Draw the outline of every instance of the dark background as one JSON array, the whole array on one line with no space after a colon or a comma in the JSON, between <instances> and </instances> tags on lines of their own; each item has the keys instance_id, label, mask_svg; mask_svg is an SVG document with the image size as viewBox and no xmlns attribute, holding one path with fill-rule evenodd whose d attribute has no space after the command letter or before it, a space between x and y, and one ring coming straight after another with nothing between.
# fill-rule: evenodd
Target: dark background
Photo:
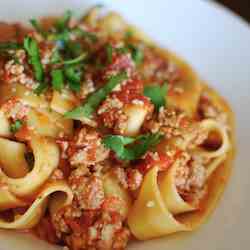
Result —
<instances>
[{"instance_id":1,"label":"dark background","mask_svg":"<svg viewBox=\"0 0 250 250\"><path fill-rule=\"evenodd\" d=\"M250 0L218 0L216 1L224 5L240 15L244 18L249 22L250 22Z\"/></svg>"}]
</instances>

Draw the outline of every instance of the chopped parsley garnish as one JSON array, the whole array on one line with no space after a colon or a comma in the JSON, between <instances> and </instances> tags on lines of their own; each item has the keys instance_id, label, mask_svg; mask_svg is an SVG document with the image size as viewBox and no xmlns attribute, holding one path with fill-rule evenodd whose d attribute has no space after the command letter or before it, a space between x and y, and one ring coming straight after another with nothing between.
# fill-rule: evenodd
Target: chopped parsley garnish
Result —
<instances>
[{"instance_id":1,"label":"chopped parsley garnish","mask_svg":"<svg viewBox=\"0 0 250 250\"><path fill-rule=\"evenodd\" d=\"M113 55L113 48L111 44L107 44L106 47L107 62L109 64L111 64L113 60L112 61Z\"/></svg>"},{"instance_id":2,"label":"chopped parsley garnish","mask_svg":"<svg viewBox=\"0 0 250 250\"><path fill-rule=\"evenodd\" d=\"M90 41L94 43L97 42L98 39L96 35L93 33L83 30L79 28L74 28L71 32L77 36L80 37L85 37L90 40Z\"/></svg>"},{"instance_id":3,"label":"chopped parsley garnish","mask_svg":"<svg viewBox=\"0 0 250 250\"><path fill-rule=\"evenodd\" d=\"M39 83L39 84L38 88L33 91L37 94L41 94L47 87L47 84L43 82L44 80L44 74L43 67L41 61L39 49L38 45L35 39L30 37L26 37L25 36L23 45L29 57L29 62L32 66L34 71L35 77L35 78Z\"/></svg>"},{"instance_id":4,"label":"chopped parsley garnish","mask_svg":"<svg viewBox=\"0 0 250 250\"><path fill-rule=\"evenodd\" d=\"M80 90L80 85L81 79L83 72L83 68L78 65L70 65L72 66L65 67L64 72L66 78L68 82L70 89L76 92L79 92Z\"/></svg>"},{"instance_id":5,"label":"chopped parsley garnish","mask_svg":"<svg viewBox=\"0 0 250 250\"><path fill-rule=\"evenodd\" d=\"M63 89L64 85L64 77L63 70L61 69L54 69L56 70L52 70L51 73L52 81L52 85L53 89L58 90L56 91L61 91Z\"/></svg>"},{"instance_id":6,"label":"chopped parsley garnish","mask_svg":"<svg viewBox=\"0 0 250 250\"><path fill-rule=\"evenodd\" d=\"M21 47L23 46L15 42L3 42L1 43L0 44L0 51L3 50L15 50L23 48Z\"/></svg>"},{"instance_id":7,"label":"chopped parsley garnish","mask_svg":"<svg viewBox=\"0 0 250 250\"><path fill-rule=\"evenodd\" d=\"M34 93L38 95L42 94L44 92L48 89L48 84L45 82L41 82L41 84L40 82L38 86L34 91Z\"/></svg>"},{"instance_id":8,"label":"chopped parsley garnish","mask_svg":"<svg viewBox=\"0 0 250 250\"><path fill-rule=\"evenodd\" d=\"M159 133L155 133L157 134L147 134L139 136L136 138L126 137L118 135L109 135L105 137L102 141L106 148L110 149L115 152L116 156L121 160L129 161L134 160L140 159L149 149L155 146L160 142L163 137L163 135Z\"/></svg>"},{"instance_id":9,"label":"chopped parsley garnish","mask_svg":"<svg viewBox=\"0 0 250 250\"><path fill-rule=\"evenodd\" d=\"M116 52L120 54L124 54L129 53L129 49L126 47L119 47L121 48L116 48Z\"/></svg>"},{"instance_id":10,"label":"chopped parsley garnish","mask_svg":"<svg viewBox=\"0 0 250 250\"><path fill-rule=\"evenodd\" d=\"M34 29L44 37L46 38L47 34L43 29L40 23L35 19L31 19L30 22Z\"/></svg>"},{"instance_id":11,"label":"chopped parsley garnish","mask_svg":"<svg viewBox=\"0 0 250 250\"><path fill-rule=\"evenodd\" d=\"M81 62L85 59L86 59L87 55L87 53L85 52L83 53L79 56L73 59L68 60L64 60L63 63L64 65L68 65L77 64Z\"/></svg>"},{"instance_id":12,"label":"chopped parsley garnish","mask_svg":"<svg viewBox=\"0 0 250 250\"><path fill-rule=\"evenodd\" d=\"M22 126L23 124L21 120L16 120L15 122L10 125L10 130L12 133L16 133Z\"/></svg>"},{"instance_id":13,"label":"chopped parsley garnish","mask_svg":"<svg viewBox=\"0 0 250 250\"><path fill-rule=\"evenodd\" d=\"M51 57L50 63L52 64L56 64L61 62L62 60L62 58L58 49L55 49Z\"/></svg>"},{"instance_id":14,"label":"chopped parsley garnish","mask_svg":"<svg viewBox=\"0 0 250 250\"><path fill-rule=\"evenodd\" d=\"M116 75L112 76L111 76L107 83L102 87L88 97L86 101L82 106L78 107L71 111L66 113L64 117L71 119L80 119L84 117L90 118L91 116L100 104L110 93L116 86L122 82L122 81L127 79L127 73L123 72Z\"/></svg>"},{"instance_id":15,"label":"chopped parsley garnish","mask_svg":"<svg viewBox=\"0 0 250 250\"><path fill-rule=\"evenodd\" d=\"M70 34L69 30L66 29L61 32L53 33L52 33L48 35L48 40L51 41L59 41L60 47L64 47L64 43L70 39Z\"/></svg>"},{"instance_id":16,"label":"chopped parsley garnish","mask_svg":"<svg viewBox=\"0 0 250 250\"><path fill-rule=\"evenodd\" d=\"M133 37L134 33L133 30L129 29L125 32L125 37L123 38L128 39L132 37Z\"/></svg>"},{"instance_id":17,"label":"chopped parsley garnish","mask_svg":"<svg viewBox=\"0 0 250 250\"><path fill-rule=\"evenodd\" d=\"M72 16L72 11L68 10L67 10L61 18L57 20L56 24L55 25L55 26L58 32L59 31L64 31L65 29L66 28L67 28L69 22Z\"/></svg>"},{"instance_id":18,"label":"chopped parsley garnish","mask_svg":"<svg viewBox=\"0 0 250 250\"><path fill-rule=\"evenodd\" d=\"M136 65L137 65L141 64L144 58L144 56L143 51L136 46L132 44L129 44L128 47L131 50L132 58Z\"/></svg>"},{"instance_id":19,"label":"chopped parsley garnish","mask_svg":"<svg viewBox=\"0 0 250 250\"><path fill-rule=\"evenodd\" d=\"M65 47L64 49L68 57L72 57L72 58L80 56L83 52L82 44L76 41L68 41L65 43Z\"/></svg>"},{"instance_id":20,"label":"chopped parsley garnish","mask_svg":"<svg viewBox=\"0 0 250 250\"><path fill-rule=\"evenodd\" d=\"M150 98L151 101L154 105L157 111L163 106L163 108L166 104L167 87L167 83L165 83L161 86L157 85L147 86L144 88L144 95Z\"/></svg>"}]
</instances>

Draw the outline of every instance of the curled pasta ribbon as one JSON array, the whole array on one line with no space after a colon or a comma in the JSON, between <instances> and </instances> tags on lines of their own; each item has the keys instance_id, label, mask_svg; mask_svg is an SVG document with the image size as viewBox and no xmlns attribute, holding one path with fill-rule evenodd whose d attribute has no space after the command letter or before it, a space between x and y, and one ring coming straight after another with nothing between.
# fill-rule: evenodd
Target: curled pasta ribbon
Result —
<instances>
[{"instance_id":1,"label":"curled pasta ribbon","mask_svg":"<svg viewBox=\"0 0 250 250\"><path fill-rule=\"evenodd\" d=\"M24 157L25 151L26 153L26 148L24 144L8 140L9 139L0 138L0 159L1 169L10 177L15 178L22 177L28 173L28 167ZM22 207L28 204L27 203L13 195L9 190L7 183L1 183L0 190L0 211L7 209L18 207Z\"/></svg>"},{"instance_id":2,"label":"curled pasta ribbon","mask_svg":"<svg viewBox=\"0 0 250 250\"><path fill-rule=\"evenodd\" d=\"M43 215L45 211L47 206L52 207L52 211L55 211L55 208L58 209L64 206L68 205L72 202L73 196L72 191L64 181L56 181L58 182L47 183L44 187L40 194L39 193L36 199L24 214L17 217L14 221L10 222L5 221L0 219L0 228L7 229L29 229L35 226L39 221ZM48 200L50 196L51 200Z\"/></svg>"},{"instance_id":3,"label":"curled pasta ribbon","mask_svg":"<svg viewBox=\"0 0 250 250\"><path fill-rule=\"evenodd\" d=\"M128 218L128 222L130 229L137 239L142 240L152 239L153 238L162 236L180 231L186 231L190 230L187 226L179 222L174 218L172 214L168 209L163 199L158 186L157 180L158 172L158 168L154 167L145 176L137 199L133 205L129 213Z\"/></svg>"},{"instance_id":4,"label":"curled pasta ribbon","mask_svg":"<svg viewBox=\"0 0 250 250\"><path fill-rule=\"evenodd\" d=\"M26 152L26 148L25 144L9 140L9 139L0 138L0 149L1 147L0 154L0 167L7 176L14 178L18 178L22 177L26 174L28 173L28 168L27 163L24 156Z\"/></svg>"},{"instance_id":5,"label":"curled pasta ribbon","mask_svg":"<svg viewBox=\"0 0 250 250\"><path fill-rule=\"evenodd\" d=\"M19 197L25 197L30 196L41 186L42 186L49 177L53 171L58 165L59 161L59 149L55 142L47 138L33 136L31 142L31 147L33 151L35 162L32 171L28 173L24 176L20 178L12 178L8 176L1 170L0 173L0 181L8 186L10 192Z\"/></svg>"},{"instance_id":6,"label":"curled pasta ribbon","mask_svg":"<svg viewBox=\"0 0 250 250\"><path fill-rule=\"evenodd\" d=\"M147 115L149 110L148 109L145 105L139 105L131 104L127 106L124 111L127 117L127 120L124 132L124 135L129 136L134 136L138 134L143 123L146 118Z\"/></svg>"},{"instance_id":7,"label":"curled pasta ribbon","mask_svg":"<svg viewBox=\"0 0 250 250\"><path fill-rule=\"evenodd\" d=\"M219 157L227 153L230 148L230 143L229 139L228 134L225 127L223 125L216 121L211 119L206 119L201 122L201 128L202 128L209 132L208 133L213 131L218 132L219 136L220 134L221 140L222 142L220 147L216 150L214 151L210 151L203 149L199 149L198 154L207 158L207 159Z\"/></svg>"},{"instance_id":8,"label":"curled pasta ribbon","mask_svg":"<svg viewBox=\"0 0 250 250\"><path fill-rule=\"evenodd\" d=\"M10 126L9 122L7 118L4 114L3 111L0 110L0 136L9 137L11 135Z\"/></svg>"},{"instance_id":9,"label":"curled pasta ribbon","mask_svg":"<svg viewBox=\"0 0 250 250\"><path fill-rule=\"evenodd\" d=\"M63 89L61 93L57 91L54 90L53 92L52 99L50 105L51 109L58 113L63 115L67 112L72 110L75 107L76 103L75 97L69 90L65 89Z\"/></svg>"},{"instance_id":10,"label":"curled pasta ribbon","mask_svg":"<svg viewBox=\"0 0 250 250\"><path fill-rule=\"evenodd\" d=\"M169 170L164 172L161 177L159 182L159 186L162 196L163 199L166 205L170 212L174 214L178 214L195 210L197 208L195 207L194 207L183 199L178 192L175 182L175 178L177 169L179 166L179 160L177 160Z\"/></svg>"},{"instance_id":11,"label":"curled pasta ribbon","mask_svg":"<svg viewBox=\"0 0 250 250\"><path fill-rule=\"evenodd\" d=\"M48 109L40 109L39 111L31 108L27 116L27 123L28 127L31 127L35 133L41 136L47 136L55 138L62 132L67 135L71 135L73 131L73 121L68 119L65 119L62 115L57 113L53 111L49 111Z\"/></svg>"},{"instance_id":12,"label":"curled pasta ribbon","mask_svg":"<svg viewBox=\"0 0 250 250\"><path fill-rule=\"evenodd\" d=\"M207 179L211 176L218 167L226 160L226 156L228 155L224 154L212 160L206 167L207 173L206 172L207 178Z\"/></svg>"},{"instance_id":13,"label":"curled pasta ribbon","mask_svg":"<svg viewBox=\"0 0 250 250\"><path fill-rule=\"evenodd\" d=\"M23 207L28 205L28 203L27 202L23 200L18 198L15 196L9 191L7 186L5 187L0 187L0 211L3 211L7 209L19 207Z\"/></svg>"},{"instance_id":14,"label":"curled pasta ribbon","mask_svg":"<svg viewBox=\"0 0 250 250\"><path fill-rule=\"evenodd\" d=\"M21 84L16 83L10 84L6 83L0 85L0 94L1 92L0 100L0 104L2 104L11 98L14 97L21 100L23 103L34 108L46 108L49 106L47 101L46 98L42 95L39 96L35 94L34 93L33 91L27 88Z\"/></svg>"}]
</instances>

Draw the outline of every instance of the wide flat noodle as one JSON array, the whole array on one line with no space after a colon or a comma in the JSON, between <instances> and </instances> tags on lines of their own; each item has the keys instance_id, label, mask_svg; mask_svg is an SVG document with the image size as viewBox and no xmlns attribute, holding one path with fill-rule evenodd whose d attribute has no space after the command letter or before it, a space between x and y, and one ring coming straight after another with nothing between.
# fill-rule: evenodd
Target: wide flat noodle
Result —
<instances>
[{"instance_id":1,"label":"wide flat noodle","mask_svg":"<svg viewBox=\"0 0 250 250\"><path fill-rule=\"evenodd\" d=\"M19 215L13 222L8 222L0 219L0 228L7 229L29 229L35 226L40 220L44 213L48 204L50 207L50 201L53 205L53 200L57 200L61 202L57 204L57 208L62 207L68 205L72 202L73 196L72 191L64 181L48 183L43 187L42 191L38 194L36 199L28 209L23 215ZM53 194L51 202L48 198ZM58 200L58 196L60 197Z\"/></svg>"},{"instance_id":2,"label":"wide flat noodle","mask_svg":"<svg viewBox=\"0 0 250 250\"><path fill-rule=\"evenodd\" d=\"M175 179L176 171L179 166L179 160L177 160L169 170L164 172L161 177L159 181L159 186L162 196L163 199L167 207L172 214L177 214L192 211L196 209L196 208L192 206L192 205L184 201L183 199L178 192L177 188L175 184Z\"/></svg>"},{"instance_id":3,"label":"wide flat noodle","mask_svg":"<svg viewBox=\"0 0 250 250\"><path fill-rule=\"evenodd\" d=\"M27 163L25 159L26 148L25 144L9 140L9 139L0 138L0 149L1 147L0 154L0 167L6 175L10 177L15 178L23 177L28 171L28 167Z\"/></svg>"},{"instance_id":4,"label":"wide flat noodle","mask_svg":"<svg viewBox=\"0 0 250 250\"><path fill-rule=\"evenodd\" d=\"M23 207L28 205L28 203L27 202L23 200L18 198L11 193L8 188L8 186L1 186L0 189L0 211L3 211L12 208Z\"/></svg>"},{"instance_id":5,"label":"wide flat noodle","mask_svg":"<svg viewBox=\"0 0 250 250\"><path fill-rule=\"evenodd\" d=\"M41 136L49 136L54 138L58 137L60 133L63 133L67 135L71 135L73 131L73 121L68 119L65 119L62 115L48 109L40 109L38 110L34 109L30 109L30 110L27 116L27 123L28 127L33 128L34 132L37 134Z\"/></svg>"},{"instance_id":6,"label":"wide flat noodle","mask_svg":"<svg viewBox=\"0 0 250 250\"><path fill-rule=\"evenodd\" d=\"M24 177L18 178L14 178L8 177L1 169L0 174L0 181L8 185L10 191L17 196L23 197L24 196L29 196L33 194L41 185L43 185L48 178L58 165L59 161L59 149L55 142L47 138L36 137L32 137L31 143L31 147L33 151L35 161L34 166L31 172L27 173Z\"/></svg>"},{"instance_id":7,"label":"wide flat noodle","mask_svg":"<svg viewBox=\"0 0 250 250\"><path fill-rule=\"evenodd\" d=\"M184 225L178 222L169 211L162 198L157 182L158 168L154 167L145 176L137 199L133 205L129 213L128 218L128 222L130 229L137 239L144 240L162 236L176 232L181 231L186 231L190 229Z\"/></svg>"},{"instance_id":8,"label":"wide flat noodle","mask_svg":"<svg viewBox=\"0 0 250 250\"><path fill-rule=\"evenodd\" d=\"M204 149L200 149L197 153L208 159L213 158L219 157L223 155L229 151L230 147L230 141L225 126L218 122L212 119L207 119L202 121L201 122L201 127L209 133L210 132L217 132L221 140L221 146L216 150L212 151Z\"/></svg>"},{"instance_id":9,"label":"wide flat noodle","mask_svg":"<svg viewBox=\"0 0 250 250\"><path fill-rule=\"evenodd\" d=\"M9 121L8 120L4 113L4 111L3 113L0 109L0 136L9 137L11 134Z\"/></svg>"},{"instance_id":10,"label":"wide flat noodle","mask_svg":"<svg viewBox=\"0 0 250 250\"><path fill-rule=\"evenodd\" d=\"M14 83L11 84L7 83L3 83L5 84L0 84L0 94L1 92L0 99L0 105L1 105L11 98L14 97L21 100L23 103L35 108L45 108L49 106L49 105L44 95L37 96L39 95L34 94L33 90L31 90L20 84Z\"/></svg>"}]
</instances>

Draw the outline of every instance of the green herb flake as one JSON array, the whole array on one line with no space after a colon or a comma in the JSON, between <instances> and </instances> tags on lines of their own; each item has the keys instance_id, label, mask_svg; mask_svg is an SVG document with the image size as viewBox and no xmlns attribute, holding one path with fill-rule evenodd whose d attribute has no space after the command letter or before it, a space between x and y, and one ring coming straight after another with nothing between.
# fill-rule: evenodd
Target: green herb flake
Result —
<instances>
[{"instance_id":1,"label":"green herb flake","mask_svg":"<svg viewBox=\"0 0 250 250\"><path fill-rule=\"evenodd\" d=\"M70 40L70 34L69 30L63 30L63 31L55 33L49 34L47 39L50 41L60 41L61 47L63 47L65 42Z\"/></svg>"},{"instance_id":2,"label":"green herb flake","mask_svg":"<svg viewBox=\"0 0 250 250\"><path fill-rule=\"evenodd\" d=\"M116 52L120 54L124 54L129 53L129 49L126 47L119 47L121 48L116 48Z\"/></svg>"},{"instance_id":3,"label":"green herb flake","mask_svg":"<svg viewBox=\"0 0 250 250\"><path fill-rule=\"evenodd\" d=\"M58 49L55 49L52 54L50 61L51 64L57 64L61 62L62 60L62 58Z\"/></svg>"},{"instance_id":4,"label":"green herb flake","mask_svg":"<svg viewBox=\"0 0 250 250\"><path fill-rule=\"evenodd\" d=\"M125 37L123 38L127 39L131 39L129 38L133 37L134 33L133 30L129 29L125 32Z\"/></svg>"},{"instance_id":5,"label":"green herb flake","mask_svg":"<svg viewBox=\"0 0 250 250\"><path fill-rule=\"evenodd\" d=\"M64 79L63 70L61 69L55 69L51 71L52 83L53 90L54 89L58 91L61 91L63 89L64 85Z\"/></svg>"},{"instance_id":6,"label":"green herb flake","mask_svg":"<svg viewBox=\"0 0 250 250\"><path fill-rule=\"evenodd\" d=\"M63 64L66 65L78 64L84 60L85 58L86 60L87 54L85 51L84 53L83 53L79 56L73 59L67 60L64 61Z\"/></svg>"},{"instance_id":7,"label":"green herb flake","mask_svg":"<svg viewBox=\"0 0 250 250\"><path fill-rule=\"evenodd\" d=\"M80 84L83 71L83 69L82 69L78 66L77 65L75 66L72 65L64 68L64 73L69 85L70 89L76 92L79 92L80 90Z\"/></svg>"},{"instance_id":8,"label":"green herb flake","mask_svg":"<svg viewBox=\"0 0 250 250\"><path fill-rule=\"evenodd\" d=\"M74 28L71 32L75 35L79 37L84 37L88 39L92 42L94 43L98 41L98 39L96 35L94 33L83 30L79 28Z\"/></svg>"},{"instance_id":9,"label":"green herb flake","mask_svg":"<svg viewBox=\"0 0 250 250\"><path fill-rule=\"evenodd\" d=\"M144 56L143 51L136 46L132 44L129 44L128 47L131 50L132 58L136 65L138 65L142 63L143 62Z\"/></svg>"},{"instance_id":10,"label":"green herb flake","mask_svg":"<svg viewBox=\"0 0 250 250\"><path fill-rule=\"evenodd\" d=\"M15 42L1 42L0 45L0 50L15 50L23 48L21 47L23 46Z\"/></svg>"},{"instance_id":11,"label":"green herb flake","mask_svg":"<svg viewBox=\"0 0 250 250\"><path fill-rule=\"evenodd\" d=\"M43 67L41 62L39 48L37 43L36 40L30 37L25 37L24 39L24 43L23 45L25 49L28 54L29 58L29 63L32 65L34 72L36 80L40 82L43 81L44 75Z\"/></svg>"},{"instance_id":12,"label":"green herb flake","mask_svg":"<svg viewBox=\"0 0 250 250\"><path fill-rule=\"evenodd\" d=\"M67 10L61 18L57 20L56 24L55 25L55 26L57 30L58 31L62 31L66 29L71 18L73 13L71 12L73 11Z\"/></svg>"},{"instance_id":13,"label":"green herb flake","mask_svg":"<svg viewBox=\"0 0 250 250\"><path fill-rule=\"evenodd\" d=\"M151 101L154 105L157 110L158 111L162 106L165 107L166 105L167 87L167 83L165 83L161 86L157 85L147 86L144 88L144 95L150 98Z\"/></svg>"},{"instance_id":14,"label":"green herb flake","mask_svg":"<svg viewBox=\"0 0 250 250\"><path fill-rule=\"evenodd\" d=\"M69 53L69 57L76 57L80 56L83 52L82 46L81 43L80 43L76 41L67 41L65 44L65 51L67 52L67 56Z\"/></svg>"},{"instance_id":15,"label":"green herb flake","mask_svg":"<svg viewBox=\"0 0 250 250\"><path fill-rule=\"evenodd\" d=\"M34 91L34 92L36 95L40 95L41 94L47 90L49 86L48 85L46 82L41 82L41 84L40 82L38 86Z\"/></svg>"},{"instance_id":16,"label":"green herb flake","mask_svg":"<svg viewBox=\"0 0 250 250\"><path fill-rule=\"evenodd\" d=\"M48 36L47 35L47 34L43 29L40 23L35 19L31 19L30 22L34 29L44 37Z\"/></svg>"},{"instance_id":17,"label":"green herb flake","mask_svg":"<svg viewBox=\"0 0 250 250\"><path fill-rule=\"evenodd\" d=\"M106 46L106 50L107 60L108 64L111 64L113 60L113 48L111 44L107 44Z\"/></svg>"},{"instance_id":18,"label":"green herb flake","mask_svg":"<svg viewBox=\"0 0 250 250\"><path fill-rule=\"evenodd\" d=\"M22 126L23 124L21 120L16 120L15 122L10 125L10 130L12 133L16 133Z\"/></svg>"},{"instance_id":19,"label":"green herb flake","mask_svg":"<svg viewBox=\"0 0 250 250\"><path fill-rule=\"evenodd\" d=\"M116 156L121 160L129 161L134 160L140 159L150 148L154 147L160 142L163 137L163 135L159 133L155 133L157 134L147 134L140 136L136 138L127 137L116 135L109 135L105 137L102 141L106 148L110 149L115 152Z\"/></svg>"},{"instance_id":20,"label":"green herb flake","mask_svg":"<svg viewBox=\"0 0 250 250\"><path fill-rule=\"evenodd\" d=\"M80 119L84 117L90 118L93 113L97 108L101 102L105 99L114 88L123 81L127 79L127 73L126 75L125 71L114 76L112 76L104 86L89 96L83 106L78 107L75 109L65 114L65 117L71 119L76 119L76 120Z\"/></svg>"}]
</instances>

